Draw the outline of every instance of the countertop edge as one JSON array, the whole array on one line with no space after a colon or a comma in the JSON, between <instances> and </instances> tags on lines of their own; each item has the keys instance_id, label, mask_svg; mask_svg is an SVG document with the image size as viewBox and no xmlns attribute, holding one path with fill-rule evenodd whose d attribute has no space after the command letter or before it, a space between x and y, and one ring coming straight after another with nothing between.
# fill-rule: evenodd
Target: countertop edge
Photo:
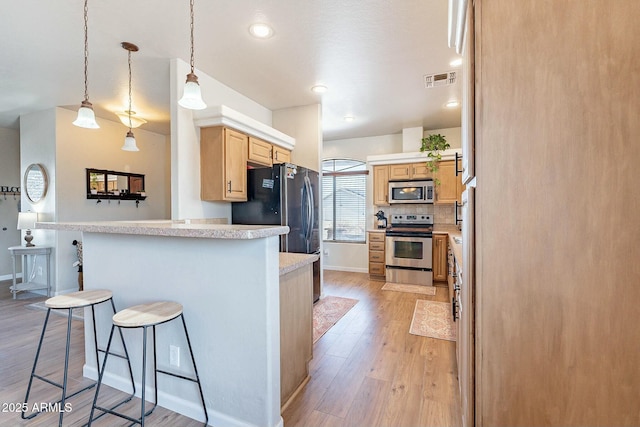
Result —
<instances>
[{"instance_id":1,"label":"countertop edge","mask_svg":"<svg viewBox=\"0 0 640 427\"><path fill-rule=\"evenodd\" d=\"M293 253L279 252L279 275L282 276L286 274L296 270L304 266L312 263L319 259L319 254L307 254Z\"/></svg>"},{"instance_id":2,"label":"countertop edge","mask_svg":"<svg viewBox=\"0 0 640 427\"><path fill-rule=\"evenodd\" d=\"M184 224L168 223L154 222L124 222L88 223L74 222L64 223L38 222L35 229L46 229L64 231L74 231L109 234L119 234L176 237L247 240L265 238L289 233L289 226L239 226L215 224Z\"/></svg>"}]
</instances>

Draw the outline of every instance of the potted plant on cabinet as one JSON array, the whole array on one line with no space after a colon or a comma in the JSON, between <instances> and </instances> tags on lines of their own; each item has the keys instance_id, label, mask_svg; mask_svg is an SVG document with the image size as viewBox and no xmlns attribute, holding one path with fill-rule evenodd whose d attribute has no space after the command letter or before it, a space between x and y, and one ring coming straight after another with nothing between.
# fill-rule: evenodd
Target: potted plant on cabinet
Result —
<instances>
[{"instance_id":1,"label":"potted plant on cabinet","mask_svg":"<svg viewBox=\"0 0 640 427\"><path fill-rule=\"evenodd\" d=\"M441 161L442 157L440 152L447 149L451 146L446 142L446 138L440 134L432 134L422 139L420 150L420 152L427 152L428 159L426 163L427 166L434 176L434 182L436 185L440 185L440 180L435 175L439 168L439 162Z\"/></svg>"}]
</instances>

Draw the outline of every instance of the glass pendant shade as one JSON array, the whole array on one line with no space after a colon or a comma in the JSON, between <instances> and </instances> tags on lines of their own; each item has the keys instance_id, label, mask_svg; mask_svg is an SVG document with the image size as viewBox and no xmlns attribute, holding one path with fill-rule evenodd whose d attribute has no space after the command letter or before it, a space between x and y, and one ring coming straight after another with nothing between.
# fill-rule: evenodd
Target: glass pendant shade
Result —
<instances>
[{"instance_id":1,"label":"glass pendant shade","mask_svg":"<svg viewBox=\"0 0 640 427\"><path fill-rule=\"evenodd\" d=\"M125 138L124 145L120 148L124 151L132 151L136 152L139 151L138 146L137 148L136 141L134 135L132 131L128 131Z\"/></svg>"},{"instance_id":2,"label":"glass pendant shade","mask_svg":"<svg viewBox=\"0 0 640 427\"><path fill-rule=\"evenodd\" d=\"M128 127L133 128L137 128L148 122L140 117L135 116L136 112L132 111L130 116L127 111L124 112L117 112L115 113L119 118L122 124Z\"/></svg>"},{"instance_id":3,"label":"glass pendant shade","mask_svg":"<svg viewBox=\"0 0 640 427\"><path fill-rule=\"evenodd\" d=\"M79 108L77 117L73 124L79 127L91 129L98 129L99 127L95 119L95 115L93 110L92 105L89 101L85 100L81 102L81 107Z\"/></svg>"},{"instance_id":4,"label":"glass pendant shade","mask_svg":"<svg viewBox=\"0 0 640 427\"><path fill-rule=\"evenodd\" d=\"M197 76L191 72L187 77L182 98L178 102L180 106L189 109L198 110L205 109L206 105L202 99L201 90L199 85Z\"/></svg>"}]
</instances>

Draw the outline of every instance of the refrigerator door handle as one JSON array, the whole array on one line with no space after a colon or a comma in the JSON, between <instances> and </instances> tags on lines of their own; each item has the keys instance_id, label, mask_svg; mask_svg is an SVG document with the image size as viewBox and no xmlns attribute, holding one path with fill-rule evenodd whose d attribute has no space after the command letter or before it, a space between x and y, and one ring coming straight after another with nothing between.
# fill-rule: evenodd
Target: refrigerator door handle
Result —
<instances>
[{"instance_id":1,"label":"refrigerator door handle","mask_svg":"<svg viewBox=\"0 0 640 427\"><path fill-rule=\"evenodd\" d=\"M302 203L306 203L306 228L304 234L305 238L306 252L308 253L310 250L310 241L311 233L313 226L312 219L313 221L313 207L312 200L311 186L309 178L305 175L304 179L305 199Z\"/></svg>"}]
</instances>

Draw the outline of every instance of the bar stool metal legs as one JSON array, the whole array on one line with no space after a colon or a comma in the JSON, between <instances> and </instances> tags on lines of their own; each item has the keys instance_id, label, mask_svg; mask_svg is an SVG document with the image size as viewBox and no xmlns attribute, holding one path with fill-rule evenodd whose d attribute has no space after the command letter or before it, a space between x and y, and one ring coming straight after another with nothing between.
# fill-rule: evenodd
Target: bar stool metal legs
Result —
<instances>
[{"instance_id":1,"label":"bar stool metal legs","mask_svg":"<svg viewBox=\"0 0 640 427\"><path fill-rule=\"evenodd\" d=\"M59 426L62 426L64 415L67 409L66 404L68 399L95 386L95 382L72 393L67 394L72 318L74 308L83 308L89 306L91 309L93 324L94 351L96 363L99 371L101 366L99 352L105 353L103 364L106 359L108 350L100 349L97 342L97 333L95 317L95 305L110 301L113 313L117 313L110 291L101 290L83 291L54 297L46 300L47 311L28 385L21 414L22 419L32 419L41 412L37 405L31 407L36 409L30 415L26 414L34 378L59 388L62 390L61 399L53 403L47 403L47 411L52 407L59 411ZM64 368L62 385L47 378L36 373L38 363L44 339L52 309L68 310ZM135 386L133 382L133 375L125 343L122 334L120 334L125 356L115 355L127 359L132 386L134 390L129 400L135 395Z\"/></svg>"},{"instance_id":2,"label":"bar stool metal legs","mask_svg":"<svg viewBox=\"0 0 640 427\"><path fill-rule=\"evenodd\" d=\"M208 425L208 415L201 384L186 324L180 304L172 302L157 302L159 303L144 304L122 310L113 316L113 322L105 357L99 377L88 425L91 426L92 422L99 417L108 413L127 420L134 424L139 424L144 427L146 417L150 415L156 408L158 400L158 373L171 376L196 383L205 416L205 425ZM116 327L120 332L122 328L143 328L141 396L140 418L137 419L115 411L114 408L106 408L98 406L97 402L113 336ZM194 378L188 377L157 368L156 326L173 320L180 316L189 349L189 353L194 370ZM147 349L148 329L152 327L153 352L154 398L153 406L147 411L146 406ZM95 410L102 412L98 417L94 418Z\"/></svg>"}]
</instances>

